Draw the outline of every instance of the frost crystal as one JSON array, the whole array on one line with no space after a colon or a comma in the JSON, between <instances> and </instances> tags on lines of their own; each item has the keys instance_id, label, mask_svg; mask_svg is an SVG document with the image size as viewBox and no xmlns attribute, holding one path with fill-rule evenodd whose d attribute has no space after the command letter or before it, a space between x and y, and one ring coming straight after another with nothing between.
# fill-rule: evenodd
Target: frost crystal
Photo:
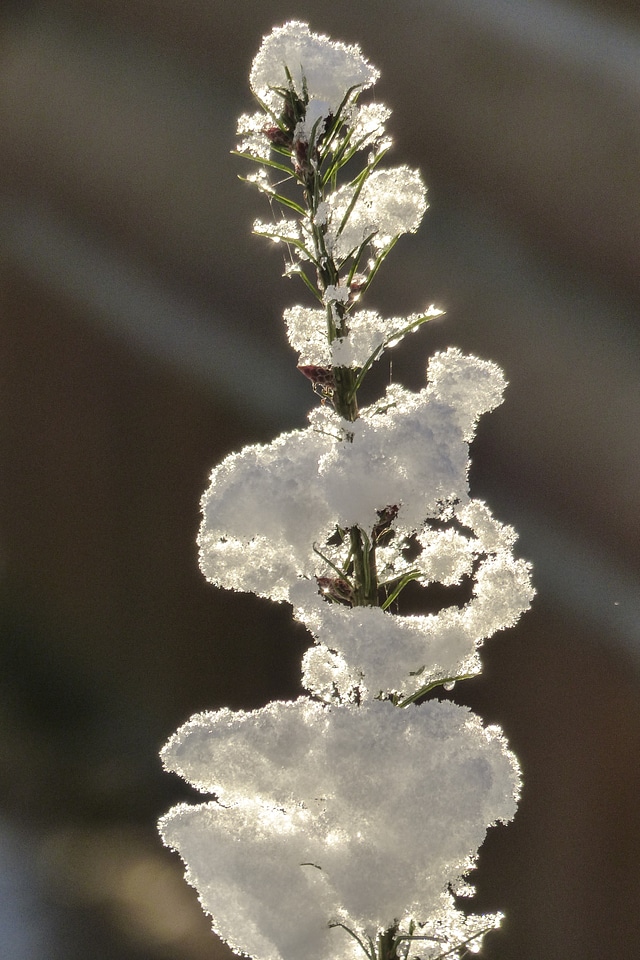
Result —
<instances>
[{"instance_id":1,"label":"frost crystal","mask_svg":"<svg viewBox=\"0 0 640 960\"><path fill-rule=\"evenodd\" d=\"M422 923L452 907L444 891L467 872L490 824L513 817L519 785L519 767L496 728L486 728L467 708L436 701L402 711L387 703L372 701L359 708L343 706L327 707L304 698L291 703L276 702L252 713L227 711L197 715L174 735L162 752L164 763L199 789L219 799L199 806L178 805L160 822L164 840L182 854L205 909L213 915L215 928L237 950L265 960L324 960L327 956L352 957L352 942L342 928L328 925L339 922L367 938L398 921Z\"/></svg>"}]
</instances>

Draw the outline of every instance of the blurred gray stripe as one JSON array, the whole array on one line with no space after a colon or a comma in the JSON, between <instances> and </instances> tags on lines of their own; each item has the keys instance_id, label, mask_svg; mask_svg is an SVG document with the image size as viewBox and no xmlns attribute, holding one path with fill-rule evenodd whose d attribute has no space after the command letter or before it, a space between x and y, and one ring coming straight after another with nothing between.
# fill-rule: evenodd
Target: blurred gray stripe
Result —
<instances>
[{"instance_id":1,"label":"blurred gray stripe","mask_svg":"<svg viewBox=\"0 0 640 960\"><path fill-rule=\"evenodd\" d=\"M640 34L630 22L615 22L615 12L605 8L600 12L580 6L576 3L563 3L558 0L409 0L410 4L419 8L421 16L428 22L434 16L463 20L469 27L507 41L510 45L552 55L555 61L569 63L605 77L623 79L625 83L640 89Z\"/></svg>"},{"instance_id":2,"label":"blurred gray stripe","mask_svg":"<svg viewBox=\"0 0 640 960\"><path fill-rule=\"evenodd\" d=\"M258 345L244 334L240 319L205 311L181 299L168 288L163 288L157 279L132 266L116 253L100 245L95 239L27 204L5 202L0 208L0 235L10 257L28 274L87 310L87 320L98 323L108 333L126 342L131 348L172 367L189 381L198 383L211 393L219 395L253 419L280 425L290 423L300 407L312 407L311 397L305 381L292 379L291 371L296 359L263 343ZM269 371L268 387L265 381L265 370Z\"/></svg>"},{"instance_id":3,"label":"blurred gray stripe","mask_svg":"<svg viewBox=\"0 0 640 960\"><path fill-rule=\"evenodd\" d=\"M515 550L533 563L533 581L539 596L552 599L555 605L564 612L601 632L603 640L610 644L616 641L635 657L640 657L640 584L637 577L605 555L596 543L586 542L581 535L547 523L541 514L530 512L521 504L501 497L500 518L514 526L524 543Z\"/></svg>"}]
</instances>

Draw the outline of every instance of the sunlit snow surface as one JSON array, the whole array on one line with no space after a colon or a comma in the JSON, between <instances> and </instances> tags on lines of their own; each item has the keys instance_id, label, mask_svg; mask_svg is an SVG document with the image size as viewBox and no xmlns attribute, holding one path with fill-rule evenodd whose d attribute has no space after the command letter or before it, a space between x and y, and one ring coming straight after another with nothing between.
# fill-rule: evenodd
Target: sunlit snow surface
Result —
<instances>
[{"instance_id":1,"label":"sunlit snow surface","mask_svg":"<svg viewBox=\"0 0 640 960\"><path fill-rule=\"evenodd\" d=\"M165 842L179 851L188 866L188 875L216 929L235 949L265 960L318 960L353 956L354 941L341 929L327 926L338 921L371 938L397 920L424 920L452 908L445 890L467 872L490 824L513 817L519 784L518 766L496 728L486 728L466 707L435 701L401 710L387 702L371 701L359 707L324 705L302 698L292 703L275 702L253 713L221 711L196 715L173 736L162 752L164 764L203 791L215 794L220 802L177 806L160 823Z\"/></svg>"},{"instance_id":2,"label":"sunlit snow surface","mask_svg":"<svg viewBox=\"0 0 640 960\"><path fill-rule=\"evenodd\" d=\"M528 564L513 557L514 530L495 521L485 505L468 498L468 447L478 416L500 402L505 380L497 366L451 349L431 359L427 388L415 394L393 385L383 400L362 412L359 421L347 424L326 407L312 412L308 429L284 434L268 445L248 447L224 460L213 472L210 486L203 499L203 520L199 538L202 571L215 584L293 603L295 617L305 625L324 651L336 651L344 662L342 692L357 682L373 696L382 691L409 695L429 681L478 672L477 646L497 630L514 624L532 598ZM338 566L344 554L329 543L337 525L372 530L380 510L389 505L399 507L392 540L379 553L379 576L389 579L417 567L419 583L451 585L473 575L473 597L462 607L447 607L435 614L405 617L379 608L353 608L329 603L319 594L316 578L334 575L323 556ZM314 693L324 689L326 671L317 655L305 664L305 683ZM409 542L420 551L416 557L406 557ZM429 525L435 519L444 530Z\"/></svg>"}]
</instances>

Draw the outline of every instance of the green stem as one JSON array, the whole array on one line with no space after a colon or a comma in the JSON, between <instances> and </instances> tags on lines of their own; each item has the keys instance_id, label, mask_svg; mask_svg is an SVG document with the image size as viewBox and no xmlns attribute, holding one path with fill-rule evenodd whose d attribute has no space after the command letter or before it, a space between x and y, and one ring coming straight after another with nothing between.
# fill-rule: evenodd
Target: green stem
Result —
<instances>
[{"instance_id":1,"label":"green stem","mask_svg":"<svg viewBox=\"0 0 640 960\"><path fill-rule=\"evenodd\" d=\"M357 525L349 529L351 551L354 568L354 606L378 606L378 582L376 566L375 546L371 544L366 534Z\"/></svg>"},{"instance_id":2,"label":"green stem","mask_svg":"<svg viewBox=\"0 0 640 960\"><path fill-rule=\"evenodd\" d=\"M294 173L302 188L313 242L313 251L309 251L311 261L316 267L319 294L324 298L327 288L340 284L340 269L326 247L324 229L316 220L320 203L324 201L327 184L331 184L340 165L340 158L335 158L323 175L323 160L330 156L326 146L321 148L312 134L306 159ZM375 540L370 540L366 533L357 525L349 529L354 597L354 606L379 606ZM357 391L362 379L354 369L335 365L332 370L334 380L332 401L337 414L350 424L359 418ZM345 303L327 303L327 335L329 343L348 334L348 309ZM379 160L375 160L365 167L352 183L354 190L353 198L337 230L338 235L342 232L364 184ZM338 129L338 117L328 138L335 137ZM382 955L378 960L391 960ZM291 208L296 209L296 204L288 203Z\"/></svg>"},{"instance_id":3,"label":"green stem","mask_svg":"<svg viewBox=\"0 0 640 960\"><path fill-rule=\"evenodd\" d=\"M403 708L413 703L428 693L437 686L443 686L447 684L452 684L467 679L471 679L477 675L472 673L443 678L432 681L422 687L413 694L397 703L398 707Z\"/></svg>"},{"instance_id":4,"label":"green stem","mask_svg":"<svg viewBox=\"0 0 640 960\"><path fill-rule=\"evenodd\" d=\"M335 384L333 402L336 411L341 417L349 422L354 422L358 419L359 413L357 401L357 391L355 387L356 377L356 371L346 367L332 367Z\"/></svg>"},{"instance_id":5,"label":"green stem","mask_svg":"<svg viewBox=\"0 0 640 960\"><path fill-rule=\"evenodd\" d=\"M397 926L389 928L378 935L377 952L377 960L398 960L398 954L397 949L398 945L397 932Z\"/></svg>"}]
</instances>

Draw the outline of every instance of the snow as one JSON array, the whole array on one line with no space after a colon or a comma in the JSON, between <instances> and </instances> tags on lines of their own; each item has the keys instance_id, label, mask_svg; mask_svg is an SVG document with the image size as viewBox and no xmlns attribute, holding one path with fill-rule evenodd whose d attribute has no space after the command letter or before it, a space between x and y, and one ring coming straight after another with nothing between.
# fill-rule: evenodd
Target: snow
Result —
<instances>
[{"instance_id":1,"label":"snow","mask_svg":"<svg viewBox=\"0 0 640 960\"><path fill-rule=\"evenodd\" d=\"M384 139L385 125L391 114L391 110L386 105L379 103L373 103L362 105L358 105L354 112L351 123L353 143L358 145L359 150L370 146L384 144L389 147L391 142Z\"/></svg>"},{"instance_id":2,"label":"snow","mask_svg":"<svg viewBox=\"0 0 640 960\"><path fill-rule=\"evenodd\" d=\"M416 330L422 317L434 318L442 315L442 311L430 306L423 314L416 314L406 317L383 318L378 312L370 310L352 310L345 319L349 331L347 335L336 339L330 344L328 340L326 310L298 305L284 310L284 318L287 336L291 345L298 353L298 363L302 365L311 364L321 366L342 366L354 368L363 367L375 352L379 350L376 360L382 356L382 347L389 348L398 344L404 338L402 331L414 324ZM331 302L345 302L348 297L348 290L344 287L327 287L325 299Z\"/></svg>"},{"instance_id":3,"label":"snow","mask_svg":"<svg viewBox=\"0 0 640 960\"><path fill-rule=\"evenodd\" d=\"M326 956L353 957L351 938L340 928L331 928L327 923L342 922L361 935L374 937L396 919L425 921L447 907L447 885L467 872L490 824L513 817L519 785L519 770L497 727L486 728L467 708L439 700L400 711L388 702L370 701L361 707L325 706L302 697L293 703L274 702L253 713L222 711L196 715L173 736L161 754L166 767L219 800L195 806L181 804L164 817L160 825L165 842L181 853L206 911L214 917L214 929L235 948L261 960L325 960Z\"/></svg>"},{"instance_id":4,"label":"snow","mask_svg":"<svg viewBox=\"0 0 640 960\"><path fill-rule=\"evenodd\" d=\"M456 411L456 418L465 438L470 441L473 437L477 420L480 414L491 410L502 402L502 396L507 383L501 370L496 364L474 357L466 356L454 348L450 348L446 351L435 355L429 362L429 375L433 382L435 396L447 403Z\"/></svg>"},{"instance_id":5,"label":"snow","mask_svg":"<svg viewBox=\"0 0 640 960\"><path fill-rule=\"evenodd\" d=\"M301 100L306 89L311 100L326 102L326 112L335 113L350 88L366 89L375 83L380 73L363 56L359 46L333 41L326 36L312 33L307 24L297 21L290 21L264 37L261 47L253 62L250 74L250 87L263 103L277 114L281 111L282 99L273 88L287 88L288 82L285 66L289 71L295 91Z\"/></svg>"},{"instance_id":6,"label":"snow","mask_svg":"<svg viewBox=\"0 0 640 960\"><path fill-rule=\"evenodd\" d=\"M264 134L265 122L264 112L260 111L251 115L243 114L239 117L237 128L238 135L244 138L237 145L237 152L248 154L256 159L268 160L271 150L271 143Z\"/></svg>"},{"instance_id":7,"label":"snow","mask_svg":"<svg viewBox=\"0 0 640 960\"><path fill-rule=\"evenodd\" d=\"M298 361L299 365L308 365L329 366L331 361L331 349L328 342L326 309L305 307L300 305L284 310L284 318L287 336L291 345L299 354Z\"/></svg>"},{"instance_id":8,"label":"snow","mask_svg":"<svg viewBox=\"0 0 640 960\"><path fill-rule=\"evenodd\" d=\"M293 603L295 618L305 625L317 642L343 659L349 686L361 681L374 697L381 691L410 695L426 683L479 671L478 647L485 638L514 623L533 599L529 565L513 556L514 531L493 519L486 505L468 499L468 442L479 414L500 401L504 379L496 366L451 349L431 359L428 386L415 395L394 384L381 402L361 411L360 419L348 425L324 406L311 413L309 428L284 434L268 445L249 446L214 469L202 503L203 519L199 538L201 567L207 578L218 585ZM354 608L328 603L318 592L316 577L336 576L319 552L340 568L347 548L329 545L335 529L359 525L365 532L375 527L379 511L392 504L398 508L391 541L379 552L379 579L399 578L412 569L423 588L436 581L448 587L474 575L473 595L467 603L424 616L403 616L377 608ZM415 533L418 555L408 561L407 549ZM315 692L327 685L309 675L306 681ZM435 529L432 520L446 527Z\"/></svg>"},{"instance_id":9,"label":"snow","mask_svg":"<svg viewBox=\"0 0 640 960\"><path fill-rule=\"evenodd\" d=\"M325 239L327 248L338 261L343 260L371 236L371 245L379 252L388 248L395 238L405 233L414 233L418 228L427 208L426 189L420 173L405 166L376 170L370 174L353 203L358 188L352 184L343 185L325 198L330 208L329 223ZM344 223L344 217L351 208L348 219Z\"/></svg>"},{"instance_id":10,"label":"snow","mask_svg":"<svg viewBox=\"0 0 640 960\"><path fill-rule=\"evenodd\" d=\"M317 559L312 545L325 543L337 525L347 527L358 523L366 531L377 522L377 511L391 504L399 504L399 527L408 532L419 531L427 517L441 517L444 503L467 503L468 437L479 414L499 401L502 376L495 366L452 350L433 359L428 370L437 374L422 391L414 394L394 384L381 402L361 411L360 420L348 425L326 407L311 412L309 428L283 434L270 444L250 446L226 458L212 473L210 485L202 500L203 518L199 537L201 567L209 580L227 588L249 590L274 599L286 599L289 585L301 576L310 577L316 574Z\"/></svg>"},{"instance_id":11,"label":"snow","mask_svg":"<svg viewBox=\"0 0 640 960\"><path fill-rule=\"evenodd\" d=\"M462 607L446 606L434 614L402 616L374 607L350 607L325 602L310 581L298 581L290 590L295 618L305 625L326 654L340 657L340 677L335 678L337 694L349 698L349 689L358 686L362 697L395 694L401 699L412 695L426 686L452 678L477 674L481 668L478 651L482 641L499 630L513 625L524 611L529 608L533 595L528 564L504 554L486 559L479 567L472 599ZM305 670L305 685L319 697L327 691L326 669L319 655Z\"/></svg>"},{"instance_id":12,"label":"snow","mask_svg":"<svg viewBox=\"0 0 640 960\"><path fill-rule=\"evenodd\" d=\"M277 222L267 222L256 219L253 225L253 229L254 233L264 236L278 242L293 242L300 241L302 237L301 227L298 221L284 218Z\"/></svg>"}]
</instances>

